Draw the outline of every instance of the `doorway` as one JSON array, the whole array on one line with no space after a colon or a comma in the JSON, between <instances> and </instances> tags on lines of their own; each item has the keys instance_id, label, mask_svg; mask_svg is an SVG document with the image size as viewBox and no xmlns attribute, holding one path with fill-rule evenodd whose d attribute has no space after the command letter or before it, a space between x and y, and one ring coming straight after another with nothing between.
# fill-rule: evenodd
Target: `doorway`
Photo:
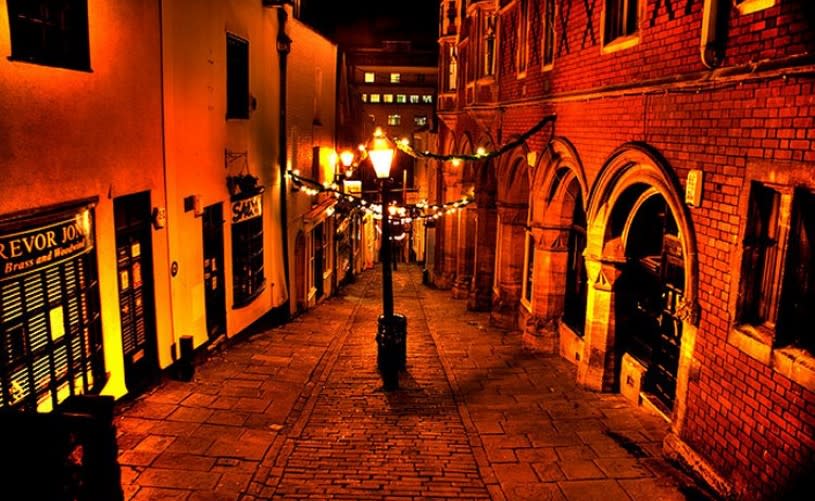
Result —
<instances>
[{"instance_id":1,"label":"doorway","mask_svg":"<svg viewBox=\"0 0 815 501\"><path fill-rule=\"evenodd\" d=\"M154 382L158 375L156 347L155 316L153 281L150 206L150 192L144 192L116 198L114 202L114 212L116 239L117 267L122 339L125 370L125 381L130 392L138 393Z\"/></svg>"},{"instance_id":2,"label":"doorway","mask_svg":"<svg viewBox=\"0 0 815 501\"><path fill-rule=\"evenodd\" d=\"M224 276L223 271L224 267L223 210L222 202L204 208L202 221L204 282L206 317L206 327L209 341L213 340L226 333L226 310Z\"/></svg>"}]
</instances>

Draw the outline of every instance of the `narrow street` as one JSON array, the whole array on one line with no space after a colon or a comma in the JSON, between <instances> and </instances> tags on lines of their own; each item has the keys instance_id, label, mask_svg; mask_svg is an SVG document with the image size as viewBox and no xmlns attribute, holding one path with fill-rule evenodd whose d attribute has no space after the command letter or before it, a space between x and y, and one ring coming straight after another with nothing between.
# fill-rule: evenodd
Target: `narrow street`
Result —
<instances>
[{"instance_id":1,"label":"narrow street","mask_svg":"<svg viewBox=\"0 0 815 501\"><path fill-rule=\"evenodd\" d=\"M256 333L211 354L205 364L197 366L193 382L168 381L134 401L120 406L117 418L119 456L126 499L253 500L280 498L311 499L564 499L641 500L699 498L690 480L660 458L661 441L668 428L666 421L635 408L618 395L587 392L575 384L574 367L560 357L537 354L522 347L519 334L490 328L487 313L466 312L463 302L452 299L449 293L422 286L420 268L401 266L394 275L395 310L408 317L408 367L397 392L384 393L375 367L376 351L374 336L381 307L380 271L367 271L338 295L286 325Z\"/></svg>"}]
</instances>

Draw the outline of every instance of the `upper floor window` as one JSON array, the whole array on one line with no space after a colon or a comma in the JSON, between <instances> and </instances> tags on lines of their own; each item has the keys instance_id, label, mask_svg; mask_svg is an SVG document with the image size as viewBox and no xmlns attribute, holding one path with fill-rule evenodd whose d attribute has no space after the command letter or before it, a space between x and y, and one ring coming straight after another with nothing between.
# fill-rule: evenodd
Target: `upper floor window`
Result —
<instances>
[{"instance_id":1,"label":"upper floor window","mask_svg":"<svg viewBox=\"0 0 815 501\"><path fill-rule=\"evenodd\" d=\"M396 97L396 101L397 103L401 103L403 104L407 102L407 96L403 94L398 94Z\"/></svg>"},{"instance_id":2,"label":"upper floor window","mask_svg":"<svg viewBox=\"0 0 815 501\"><path fill-rule=\"evenodd\" d=\"M90 56L88 26L87 0L7 0L11 47L11 59L49 66L80 70L90 70Z\"/></svg>"},{"instance_id":3,"label":"upper floor window","mask_svg":"<svg viewBox=\"0 0 815 501\"><path fill-rule=\"evenodd\" d=\"M543 67L545 68L552 65L554 60L555 17L555 0L544 0L543 11Z\"/></svg>"},{"instance_id":4,"label":"upper floor window","mask_svg":"<svg viewBox=\"0 0 815 501\"><path fill-rule=\"evenodd\" d=\"M368 100L368 94L364 93L362 95L362 100L363 102L367 102Z\"/></svg>"},{"instance_id":5,"label":"upper floor window","mask_svg":"<svg viewBox=\"0 0 815 501\"><path fill-rule=\"evenodd\" d=\"M453 91L457 89L457 50L454 44L448 44L446 54L447 72L446 91Z\"/></svg>"},{"instance_id":6,"label":"upper floor window","mask_svg":"<svg viewBox=\"0 0 815 501\"><path fill-rule=\"evenodd\" d=\"M497 16L491 15L484 18L485 27L483 41L483 57L482 76L493 76L495 71L496 39Z\"/></svg>"},{"instance_id":7,"label":"upper floor window","mask_svg":"<svg viewBox=\"0 0 815 501\"><path fill-rule=\"evenodd\" d=\"M391 94L384 94L383 97L383 102L388 103L393 103L393 97L395 97Z\"/></svg>"},{"instance_id":8,"label":"upper floor window","mask_svg":"<svg viewBox=\"0 0 815 501\"><path fill-rule=\"evenodd\" d=\"M400 125L401 121L401 116L397 114L393 114L395 115L388 115L388 120L387 122L389 126L396 126Z\"/></svg>"},{"instance_id":9,"label":"upper floor window","mask_svg":"<svg viewBox=\"0 0 815 501\"><path fill-rule=\"evenodd\" d=\"M416 104L420 102L420 99L418 95L411 95L409 99L411 104Z\"/></svg>"},{"instance_id":10,"label":"upper floor window","mask_svg":"<svg viewBox=\"0 0 815 501\"><path fill-rule=\"evenodd\" d=\"M426 115L418 115L414 117L414 122L417 127L423 127L427 125L428 120Z\"/></svg>"},{"instance_id":11,"label":"upper floor window","mask_svg":"<svg viewBox=\"0 0 815 501\"><path fill-rule=\"evenodd\" d=\"M619 38L636 34L638 30L638 0L605 0L605 8L604 43L607 44Z\"/></svg>"},{"instance_id":12,"label":"upper floor window","mask_svg":"<svg viewBox=\"0 0 815 501\"><path fill-rule=\"evenodd\" d=\"M226 84L227 90L226 118L249 119L249 42L231 34L227 34L227 49L226 58L227 80Z\"/></svg>"},{"instance_id":13,"label":"upper floor window","mask_svg":"<svg viewBox=\"0 0 815 501\"><path fill-rule=\"evenodd\" d=\"M367 83L371 83L375 82L375 73L373 72L365 72L364 75L364 82Z\"/></svg>"},{"instance_id":14,"label":"upper floor window","mask_svg":"<svg viewBox=\"0 0 815 501\"><path fill-rule=\"evenodd\" d=\"M432 104L433 100L433 96L431 95L423 95L422 98L422 102L425 104Z\"/></svg>"},{"instance_id":15,"label":"upper floor window","mask_svg":"<svg viewBox=\"0 0 815 501\"><path fill-rule=\"evenodd\" d=\"M775 333L774 343L775 347L794 346L808 350L810 354L815 354L815 339L810 328L815 320L815 250L812 245L815 240L815 193L807 189L776 188L755 181L751 186L742 255L741 278L739 286L738 322L764 328Z\"/></svg>"},{"instance_id":16,"label":"upper floor window","mask_svg":"<svg viewBox=\"0 0 815 501\"><path fill-rule=\"evenodd\" d=\"M519 11L518 16L518 41L517 64L517 69L518 73L523 73L527 70L528 56L528 45L529 23L529 0L520 0L518 4Z\"/></svg>"},{"instance_id":17,"label":"upper floor window","mask_svg":"<svg viewBox=\"0 0 815 501\"><path fill-rule=\"evenodd\" d=\"M400 83L401 79L401 77L400 73L391 73L390 76L390 83Z\"/></svg>"},{"instance_id":18,"label":"upper floor window","mask_svg":"<svg viewBox=\"0 0 815 501\"><path fill-rule=\"evenodd\" d=\"M380 101L380 94L371 94L370 97L370 102L373 103L379 103Z\"/></svg>"}]
</instances>

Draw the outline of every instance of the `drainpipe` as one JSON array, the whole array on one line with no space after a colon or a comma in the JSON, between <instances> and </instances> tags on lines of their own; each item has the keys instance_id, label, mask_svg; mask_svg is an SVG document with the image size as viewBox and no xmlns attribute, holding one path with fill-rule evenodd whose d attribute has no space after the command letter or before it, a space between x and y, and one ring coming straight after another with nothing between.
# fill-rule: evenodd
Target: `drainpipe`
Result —
<instances>
[{"instance_id":1,"label":"drainpipe","mask_svg":"<svg viewBox=\"0 0 815 501\"><path fill-rule=\"evenodd\" d=\"M707 68L714 69L720 66L724 60L726 44L728 23L731 6L729 0L705 0L703 7L703 16L701 37L700 44L700 53L702 62Z\"/></svg>"},{"instance_id":2,"label":"drainpipe","mask_svg":"<svg viewBox=\"0 0 815 501\"><path fill-rule=\"evenodd\" d=\"M287 57L291 49L291 39L286 33L286 24L288 16L284 6L277 8L278 29L276 45L279 57L279 135L279 176L280 182L279 191L284 273L285 277L285 284L288 297L282 306L284 310L283 315L284 320L288 320L291 314L291 295L289 261L287 199L287 122L286 118L287 98Z\"/></svg>"}]
</instances>

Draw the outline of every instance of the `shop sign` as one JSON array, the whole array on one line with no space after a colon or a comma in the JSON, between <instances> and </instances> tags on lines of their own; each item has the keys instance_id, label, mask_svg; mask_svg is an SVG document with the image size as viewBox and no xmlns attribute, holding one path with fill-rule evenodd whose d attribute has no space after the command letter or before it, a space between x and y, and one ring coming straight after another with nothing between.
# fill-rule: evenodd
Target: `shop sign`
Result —
<instances>
[{"instance_id":1,"label":"shop sign","mask_svg":"<svg viewBox=\"0 0 815 501\"><path fill-rule=\"evenodd\" d=\"M44 266L53 265L66 261L80 254L90 251L93 247L90 231L89 211L84 211L75 217L46 225L10 234L0 235L0 281L7 280Z\"/></svg>"},{"instance_id":2,"label":"shop sign","mask_svg":"<svg viewBox=\"0 0 815 501\"><path fill-rule=\"evenodd\" d=\"M262 196L259 194L252 197L233 202L232 205L232 223L235 224L249 220L262 215Z\"/></svg>"}]
</instances>

